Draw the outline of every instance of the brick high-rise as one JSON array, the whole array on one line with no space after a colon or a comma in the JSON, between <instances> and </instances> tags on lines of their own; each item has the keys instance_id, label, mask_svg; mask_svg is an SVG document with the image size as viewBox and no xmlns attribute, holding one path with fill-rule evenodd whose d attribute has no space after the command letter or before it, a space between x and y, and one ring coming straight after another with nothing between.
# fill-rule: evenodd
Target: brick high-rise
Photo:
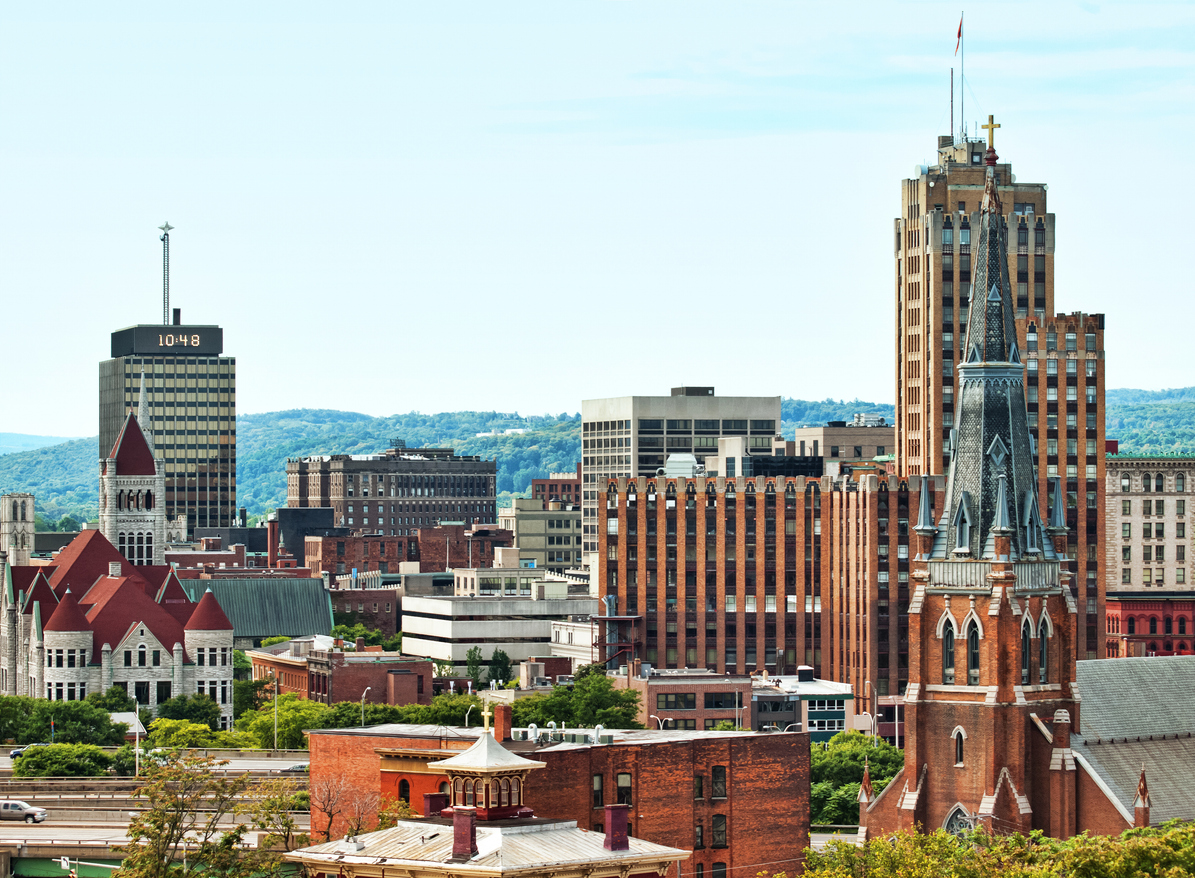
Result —
<instances>
[{"instance_id":1,"label":"brick high-rise","mask_svg":"<svg viewBox=\"0 0 1195 878\"><path fill-rule=\"evenodd\" d=\"M1102 657L1099 639L1104 627L1104 447L1104 315L1054 311L1055 215L1047 211L1047 185L1017 181L1010 163L999 163L994 170L1008 241L1006 259L1018 342L1025 368L1029 426L1036 441L1038 496L1046 497L1047 480L1055 475L1065 480L1071 589L1078 606L1077 659ZM955 425L958 378L973 283L972 229L978 229L980 201L984 188L984 142L938 137L937 164L920 167L918 176L902 181L902 216L895 220L896 306L896 449L898 474L944 474L949 461L949 435Z\"/></svg>"}]
</instances>

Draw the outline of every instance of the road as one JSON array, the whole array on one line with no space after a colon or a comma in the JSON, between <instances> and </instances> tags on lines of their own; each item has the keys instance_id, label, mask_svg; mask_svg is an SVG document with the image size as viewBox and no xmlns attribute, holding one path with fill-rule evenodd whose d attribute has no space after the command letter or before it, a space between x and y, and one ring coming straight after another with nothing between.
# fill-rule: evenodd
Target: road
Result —
<instances>
[{"instance_id":1,"label":"road","mask_svg":"<svg viewBox=\"0 0 1195 878\"><path fill-rule=\"evenodd\" d=\"M258 758L240 757L228 759L227 770L256 771L286 769L298 764L307 763L307 759L297 759L291 755L285 758L256 757ZM11 771L13 760L7 755L8 751L4 750L4 755L0 755L0 773Z\"/></svg>"}]
</instances>

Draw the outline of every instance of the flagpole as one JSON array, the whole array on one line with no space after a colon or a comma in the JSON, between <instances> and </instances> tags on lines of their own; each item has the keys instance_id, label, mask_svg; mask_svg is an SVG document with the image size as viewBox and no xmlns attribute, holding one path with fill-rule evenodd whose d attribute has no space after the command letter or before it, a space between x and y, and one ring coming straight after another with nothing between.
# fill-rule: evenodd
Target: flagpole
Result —
<instances>
[{"instance_id":1,"label":"flagpole","mask_svg":"<svg viewBox=\"0 0 1195 878\"><path fill-rule=\"evenodd\" d=\"M961 88L960 101L960 119L962 126L962 134L964 142L966 141L965 108L965 33L964 22L965 12L960 12L960 46L961 50L960 75L960 84Z\"/></svg>"}]
</instances>

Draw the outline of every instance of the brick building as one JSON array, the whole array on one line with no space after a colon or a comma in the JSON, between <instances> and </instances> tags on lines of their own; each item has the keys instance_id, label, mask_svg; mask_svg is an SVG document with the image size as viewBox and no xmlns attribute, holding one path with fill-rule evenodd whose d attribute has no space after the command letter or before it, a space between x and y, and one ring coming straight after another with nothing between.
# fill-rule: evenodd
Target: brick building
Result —
<instances>
[{"instance_id":1,"label":"brick building","mask_svg":"<svg viewBox=\"0 0 1195 878\"><path fill-rule=\"evenodd\" d=\"M377 455L330 455L287 460L288 508L331 507L335 525L393 536L412 534L416 528L433 526L443 521L490 524L496 522L496 463L473 456L457 456L451 448L409 448L399 439L393 447Z\"/></svg>"},{"instance_id":2,"label":"brick building","mask_svg":"<svg viewBox=\"0 0 1195 878\"><path fill-rule=\"evenodd\" d=\"M377 534L355 534L350 536L338 535L306 536L304 543L303 552L307 565L316 577L326 573L330 579L355 570L359 573L375 571L385 574L400 572L399 566L403 561L419 562L419 539L415 536L392 536Z\"/></svg>"},{"instance_id":3,"label":"brick building","mask_svg":"<svg viewBox=\"0 0 1195 878\"><path fill-rule=\"evenodd\" d=\"M400 590L392 588L345 589L336 587L329 591L335 623L351 626L361 623L369 630L379 630L385 638L393 637L401 628L401 607Z\"/></svg>"},{"instance_id":4,"label":"brick building","mask_svg":"<svg viewBox=\"0 0 1195 878\"><path fill-rule=\"evenodd\" d=\"M1107 458L1106 551L1105 580L1107 593L1106 650L1107 656L1191 654L1195 642L1195 574L1185 510L1195 497L1191 480L1195 475L1195 458L1189 456L1109 454Z\"/></svg>"},{"instance_id":5,"label":"brick building","mask_svg":"<svg viewBox=\"0 0 1195 878\"><path fill-rule=\"evenodd\" d=\"M660 670L639 664L627 673L613 674L610 678L616 688L627 688L638 692L640 696L638 721L649 728L689 730L709 730L722 723L728 722L737 727L751 727L752 678L746 675L718 674L703 668Z\"/></svg>"},{"instance_id":6,"label":"brick building","mask_svg":"<svg viewBox=\"0 0 1195 878\"><path fill-rule=\"evenodd\" d=\"M1010 164L1001 163L993 171L1009 242L1001 259L1010 284L1020 364L1025 376L1029 426L1035 438L1039 497L1047 496L1049 478L1063 478L1069 536L1066 563L1078 612L1077 659L1103 656L1105 506L1104 315L1055 311L1055 215L1047 211L1046 184L1017 181ZM981 221L979 197L986 183L982 141L939 136L936 165L922 166L918 176L902 182L902 216L895 221L896 341L896 471L904 477L945 473L949 459L950 433L957 425L960 368L968 356L963 347L973 289L983 292L976 244Z\"/></svg>"},{"instance_id":7,"label":"brick building","mask_svg":"<svg viewBox=\"0 0 1195 878\"><path fill-rule=\"evenodd\" d=\"M432 697L433 662L393 652L372 651L359 641L357 652L339 650L313 651L306 657L309 682L309 699L320 703L331 704L364 698L366 702L377 704L430 704Z\"/></svg>"},{"instance_id":8,"label":"brick building","mask_svg":"<svg viewBox=\"0 0 1195 878\"><path fill-rule=\"evenodd\" d=\"M808 839L809 795L809 743L806 734L761 734L746 732L602 731L596 744L593 729L560 731L511 729L508 705L496 705L495 736L512 753L546 764L549 770L531 772L526 780L525 800L535 802L538 816L576 821L579 827L604 832L607 804L630 805L628 832L648 841L667 843L694 853L685 874L730 875L755 871L765 862L775 871L798 871ZM354 788L382 797L407 798L418 811L426 794L449 790L450 776L434 762L472 747L485 730L403 725L387 725L361 729L322 730L310 732L311 784L333 775L345 777ZM332 835L343 832L342 818L336 818Z\"/></svg>"},{"instance_id":9,"label":"brick building","mask_svg":"<svg viewBox=\"0 0 1195 878\"><path fill-rule=\"evenodd\" d=\"M448 522L435 527L418 529L418 554L421 573L442 572L456 568L472 568L492 566L497 548L511 548L514 544L514 534L508 530L488 525L475 524L471 526L458 522Z\"/></svg>"},{"instance_id":10,"label":"brick building","mask_svg":"<svg viewBox=\"0 0 1195 878\"><path fill-rule=\"evenodd\" d=\"M581 491L581 463L577 462L575 473L550 473L548 479L533 479L531 483L531 500L541 500L544 508L553 500L560 501L563 505L580 507L582 498Z\"/></svg>"}]
</instances>

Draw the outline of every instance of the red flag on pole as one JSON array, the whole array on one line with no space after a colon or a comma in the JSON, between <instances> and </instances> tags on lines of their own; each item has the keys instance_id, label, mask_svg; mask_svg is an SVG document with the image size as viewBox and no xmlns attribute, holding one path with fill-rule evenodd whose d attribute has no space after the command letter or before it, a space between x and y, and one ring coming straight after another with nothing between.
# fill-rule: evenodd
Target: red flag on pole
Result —
<instances>
[{"instance_id":1,"label":"red flag on pole","mask_svg":"<svg viewBox=\"0 0 1195 878\"><path fill-rule=\"evenodd\" d=\"M961 42L962 31L963 27L963 20L960 16L960 22L957 35L956 48L954 54L957 56Z\"/></svg>"}]
</instances>

